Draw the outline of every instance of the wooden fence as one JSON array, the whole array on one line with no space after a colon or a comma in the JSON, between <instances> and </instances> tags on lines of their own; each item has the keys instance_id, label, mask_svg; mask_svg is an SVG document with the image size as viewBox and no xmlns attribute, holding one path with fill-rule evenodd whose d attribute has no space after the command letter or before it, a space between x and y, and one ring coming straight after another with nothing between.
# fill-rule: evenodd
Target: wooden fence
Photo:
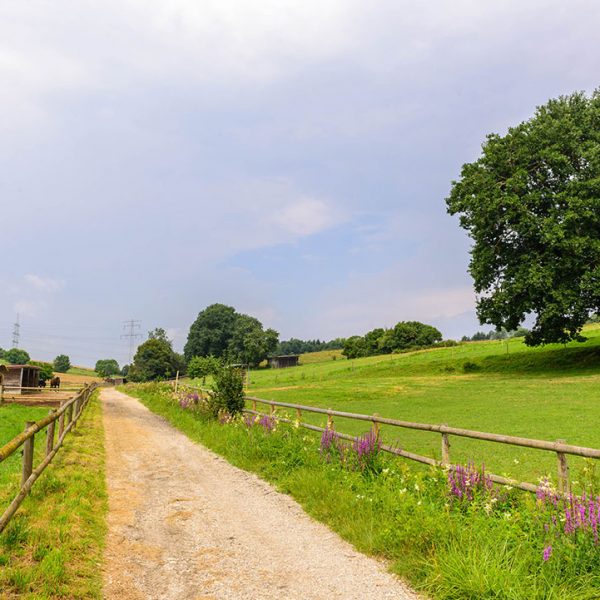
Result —
<instances>
[{"instance_id":1,"label":"wooden fence","mask_svg":"<svg viewBox=\"0 0 600 600\"><path fill-rule=\"evenodd\" d=\"M386 452L425 464L440 467L451 467L450 450L450 436L462 437L547 451L556 453L559 489L565 495L570 492L569 469L566 455L572 455L596 459L600 459L600 450L567 444L562 439L552 442L513 436L488 433L440 425L417 423L382 417L376 414L372 415L358 414L289 403L273 401L247 396L247 400L252 403L252 409L245 409L244 412L260 416L269 415L282 422L294 424L310 430L321 432L334 428L333 416L361 421L369 422L378 438L380 438L380 425L387 425L403 428L439 433L440 437L441 461L414 453L389 445L381 444L381 449ZM492 474L488 477L494 482L532 492L538 490L538 485ZM326 428L302 422L302 412L322 414L328 418ZM278 407L295 410L296 419L292 419L275 414ZM340 438L352 441L356 440L355 436L336 432ZM269 413L260 412L257 408L257 404L270 406Z\"/></svg>"},{"instance_id":2,"label":"wooden fence","mask_svg":"<svg viewBox=\"0 0 600 600\"><path fill-rule=\"evenodd\" d=\"M322 432L334 429L333 417L369 422L381 442L380 425L389 425L401 428L431 432L440 434L441 461L436 459L407 451L401 448L381 443L380 447L383 451L421 463L442 468L446 468L452 465L450 457L450 437L455 436L552 452L556 454L558 487L559 491L565 495L571 492L567 455L577 456L594 459L600 459L600 449L596 449L568 444L563 440L549 441L456 428L445 425L417 423L382 417L376 413L372 415L358 414L310 406L274 401L246 395L246 400L252 403L252 409L245 408L243 412L260 416L271 416L281 422L292 424L317 432ZM527 482L521 482L514 479L489 473L485 473L493 482L504 485L509 485L530 492L536 492L539 485ZM326 428L302 422L302 412L326 415L327 419ZM175 390L190 390L205 395L213 393L209 389L172 382ZM297 418L293 419L275 414L278 407L294 410ZM337 436L344 440L355 441L355 436L336 431ZM257 408L258 404L269 406L269 413L260 412Z\"/></svg>"},{"instance_id":3,"label":"wooden fence","mask_svg":"<svg viewBox=\"0 0 600 600\"><path fill-rule=\"evenodd\" d=\"M19 491L8 507L0 517L0 533L3 531L20 506L35 482L53 459L62 445L67 434L75 427L78 420L89 401L93 391L97 388L97 384L92 384L80 389L74 397L61 403L60 408L50 411L48 416L35 422L27 422L24 431L0 448L0 464L12 455L23 445L21 486ZM34 470L33 465L35 435L46 428L46 433L44 459ZM55 443L55 433L58 435ZM59 427L56 432L57 422Z\"/></svg>"}]
</instances>

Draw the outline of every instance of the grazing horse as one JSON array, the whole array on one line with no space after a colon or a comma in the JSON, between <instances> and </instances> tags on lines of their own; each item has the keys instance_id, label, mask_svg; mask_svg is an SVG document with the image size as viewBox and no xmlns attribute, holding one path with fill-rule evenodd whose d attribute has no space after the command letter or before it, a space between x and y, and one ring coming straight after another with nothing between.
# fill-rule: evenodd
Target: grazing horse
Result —
<instances>
[{"instance_id":1,"label":"grazing horse","mask_svg":"<svg viewBox=\"0 0 600 600\"><path fill-rule=\"evenodd\" d=\"M38 385L41 388L45 388L46 386L46 381L40 379Z\"/></svg>"},{"instance_id":2,"label":"grazing horse","mask_svg":"<svg viewBox=\"0 0 600 600\"><path fill-rule=\"evenodd\" d=\"M50 382L50 387L52 388L56 388L56 389L60 388L60 377L56 376L58 377L53 377Z\"/></svg>"}]
</instances>

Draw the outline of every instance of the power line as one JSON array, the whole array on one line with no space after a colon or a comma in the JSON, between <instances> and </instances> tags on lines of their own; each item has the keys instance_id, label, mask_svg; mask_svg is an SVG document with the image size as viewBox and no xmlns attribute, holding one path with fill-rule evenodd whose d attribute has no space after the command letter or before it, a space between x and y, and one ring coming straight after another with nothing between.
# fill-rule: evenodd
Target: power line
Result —
<instances>
[{"instance_id":1,"label":"power line","mask_svg":"<svg viewBox=\"0 0 600 600\"><path fill-rule=\"evenodd\" d=\"M20 332L19 313L17 313L17 317L13 327L12 340L12 347L14 348L18 348L19 346L20 336Z\"/></svg>"},{"instance_id":2,"label":"power line","mask_svg":"<svg viewBox=\"0 0 600 600\"><path fill-rule=\"evenodd\" d=\"M131 364L132 360L134 343L136 339L141 339L142 335L135 332L141 328L141 320L130 319L130 320L124 322L123 328L127 330L128 328L128 333L122 334L121 338L129 339L129 364Z\"/></svg>"}]
</instances>

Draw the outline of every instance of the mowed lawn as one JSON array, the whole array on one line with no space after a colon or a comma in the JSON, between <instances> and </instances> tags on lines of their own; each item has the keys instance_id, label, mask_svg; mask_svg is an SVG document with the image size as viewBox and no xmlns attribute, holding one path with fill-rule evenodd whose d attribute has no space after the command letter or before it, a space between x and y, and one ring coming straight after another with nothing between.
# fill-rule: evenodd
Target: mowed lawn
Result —
<instances>
[{"instance_id":1,"label":"mowed lawn","mask_svg":"<svg viewBox=\"0 0 600 600\"><path fill-rule=\"evenodd\" d=\"M373 357L351 361L339 357L282 370L259 370L251 372L249 394L262 398L395 418L403 420L448 425L484 431L550 440L564 439L570 443L600 448L600 325L585 328L586 342L531 349L526 347L521 339L468 343L452 348L443 348L398 355ZM541 476L556 474L556 457L550 453L481 441L452 437L452 461L484 463L489 470L534 482ZM387 427L384 431L386 441L395 442L404 449L439 458L441 442L439 434ZM336 429L357 435L367 428L365 423L336 418ZM573 478L577 481L585 464L583 459L569 458ZM323 416L304 414L304 420L323 425Z\"/></svg>"}]
</instances>

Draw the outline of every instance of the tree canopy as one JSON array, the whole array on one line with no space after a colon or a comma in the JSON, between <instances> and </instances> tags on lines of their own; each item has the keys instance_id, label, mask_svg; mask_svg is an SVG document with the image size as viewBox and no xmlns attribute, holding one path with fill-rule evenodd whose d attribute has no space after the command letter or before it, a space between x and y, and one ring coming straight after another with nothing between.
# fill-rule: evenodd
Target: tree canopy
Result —
<instances>
[{"instance_id":1,"label":"tree canopy","mask_svg":"<svg viewBox=\"0 0 600 600\"><path fill-rule=\"evenodd\" d=\"M30 361L30 357L28 353L24 350L16 348L11 348L4 353L4 359L10 364L28 364Z\"/></svg>"},{"instance_id":2,"label":"tree canopy","mask_svg":"<svg viewBox=\"0 0 600 600\"><path fill-rule=\"evenodd\" d=\"M300 354L325 350L342 349L344 346L345 339L339 338L330 341L312 340L303 340L295 338L291 338L290 340L285 340L280 342L275 350L274 355L279 356L285 355Z\"/></svg>"},{"instance_id":3,"label":"tree canopy","mask_svg":"<svg viewBox=\"0 0 600 600\"><path fill-rule=\"evenodd\" d=\"M490 134L483 146L481 156L477 161L463 165L460 180L453 182L447 205L450 214L460 216L460 224L473 240L469 270L473 278L477 299L477 312L481 323L493 324L499 329L516 330L529 314L535 318L534 327L525 335L525 343L532 345L582 339L580 332L588 317L600 309L600 90L589 97L578 93L552 100L538 108L531 119L510 129L505 136Z\"/></svg>"},{"instance_id":4,"label":"tree canopy","mask_svg":"<svg viewBox=\"0 0 600 600\"><path fill-rule=\"evenodd\" d=\"M189 361L187 368L187 375L191 378L202 378L204 383L207 376L216 374L217 372L222 366L221 360L211 356L206 357L196 356Z\"/></svg>"},{"instance_id":5,"label":"tree canopy","mask_svg":"<svg viewBox=\"0 0 600 600\"><path fill-rule=\"evenodd\" d=\"M394 327L389 329L377 328L362 336L353 336L346 339L342 354L348 358L356 358L381 354L387 354L404 350L428 347L442 340L442 335L435 327L415 321L398 322Z\"/></svg>"},{"instance_id":6,"label":"tree canopy","mask_svg":"<svg viewBox=\"0 0 600 600\"><path fill-rule=\"evenodd\" d=\"M226 353L233 331L237 315L235 308L221 304L213 304L200 312L190 329L184 351L185 358L189 361L194 356L214 356L220 358Z\"/></svg>"},{"instance_id":7,"label":"tree canopy","mask_svg":"<svg viewBox=\"0 0 600 600\"><path fill-rule=\"evenodd\" d=\"M67 355L61 354L55 358L53 363L54 371L61 373L66 373L71 367L70 359Z\"/></svg>"},{"instance_id":8,"label":"tree canopy","mask_svg":"<svg viewBox=\"0 0 600 600\"><path fill-rule=\"evenodd\" d=\"M221 304L214 304L201 311L190 329L184 351L185 356L188 361L197 356L222 358L226 357L229 361L256 366L276 349L278 342L278 333L272 329L264 330L261 322L257 319L248 315L240 314L232 307Z\"/></svg>"},{"instance_id":9,"label":"tree canopy","mask_svg":"<svg viewBox=\"0 0 600 600\"><path fill-rule=\"evenodd\" d=\"M150 381L160 379L167 379L175 377L177 371L184 372L185 368L185 363L182 356L177 353L173 350L171 341L167 338L163 329L158 328L149 333L148 340L139 346L134 357L133 363L128 370L127 376L134 381Z\"/></svg>"},{"instance_id":10,"label":"tree canopy","mask_svg":"<svg viewBox=\"0 0 600 600\"><path fill-rule=\"evenodd\" d=\"M263 326L258 319L240 313L237 317L228 347L228 354L231 361L250 365L255 367L269 355L275 351L278 343L278 333L272 329L263 330Z\"/></svg>"},{"instance_id":11,"label":"tree canopy","mask_svg":"<svg viewBox=\"0 0 600 600\"><path fill-rule=\"evenodd\" d=\"M120 369L118 363L115 359L101 359L96 362L95 368L95 372L101 377L107 377L111 375L120 374Z\"/></svg>"}]
</instances>

